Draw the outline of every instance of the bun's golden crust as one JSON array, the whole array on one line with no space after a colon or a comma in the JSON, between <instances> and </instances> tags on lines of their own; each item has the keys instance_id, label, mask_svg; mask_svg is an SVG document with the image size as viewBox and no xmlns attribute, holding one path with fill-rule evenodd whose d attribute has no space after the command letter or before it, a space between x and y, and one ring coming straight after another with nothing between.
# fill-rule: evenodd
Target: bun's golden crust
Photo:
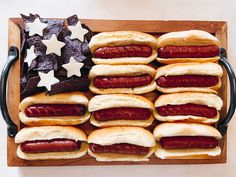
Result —
<instances>
[{"instance_id":1,"label":"bun's golden crust","mask_svg":"<svg viewBox=\"0 0 236 177\"><path fill-rule=\"evenodd\" d=\"M80 129L70 126L39 126L37 127L26 127L20 130L17 134L15 138L15 143L20 144L18 143L22 143L26 141L43 140L59 139L63 138L65 139L69 139L77 141L87 141L87 137L85 133Z\"/></svg>"},{"instance_id":2,"label":"bun's golden crust","mask_svg":"<svg viewBox=\"0 0 236 177\"><path fill-rule=\"evenodd\" d=\"M82 116L60 116L38 117L27 117L25 113L25 110L28 106L36 104L79 104L83 105L87 107L89 102L87 98L83 93L79 92L71 92L67 93L63 93L49 96L44 93L40 93L26 98L20 103L19 108L21 112L19 113L19 117L22 122L27 125L75 125L83 123L89 119L90 115L90 114L87 110L86 113Z\"/></svg>"},{"instance_id":3,"label":"bun's golden crust","mask_svg":"<svg viewBox=\"0 0 236 177\"><path fill-rule=\"evenodd\" d=\"M109 64L113 65L122 64L145 64L149 63L155 59L156 59L157 55L156 44L156 38L153 36L149 34L135 31L117 31L113 32L103 32L93 36L89 44L90 50L93 54L97 48L109 46L113 46L136 45L147 45L151 47L152 48L152 52L151 56L147 57L130 57L112 58L108 59L96 58L92 58L93 62L96 64Z\"/></svg>"},{"instance_id":4,"label":"bun's golden crust","mask_svg":"<svg viewBox=\"0 0 236 177\"><path fill-rule=\"evenodd\" d=\"M156 85L155 81L153 81L149 84L145 86L138 87L132 88L112 88L104 89L96 88L93 83L93 79L98 76L135 76L144 74L148 74L152 76L154 78L155 73L156 73L155 69L149 66L143 65L95 65L90 71L89 75L89 79L91 79L90 90L92 92L98 94L103 94L120 93L139 94L141 94L153 91L156 87Z\"/></svg>"},{"instance_id":5,"label":"bun's golden crust","mask_svg":"<svg viewBox=\"0 0 236 177\"><path fill-rule=\"evenodd\" d=\"M219 41L216 37L205 31L199 30L187 30L189 31L185 31L173 32L167 33L161 36L157 39L157 48L163 47L168 45L179 46L198 46L215 45L219 47L220 46L220 42Z\"/></svg>"},{"instance_id":6,"label":"bun's golden crust","mask_svg":"<svg viewBox=\"0 0 236 177\"><path fill-rule=\"evenodd\" d=\"M161 124L156 126L153 132L153 134L156 140L158 141L163 137L182 136L206 136L213 137L217 139L221 139L222 137L220 133L217 129L212 126L202 124L190 123L163 123Z\"/></svg>"},{"instance_id":7,"label":"bun's golden crust","mask_svg":"<svg viewBox=\"0 0 236 177\"><path fill-rule=\"evenodd\" d=\"M139 127L138 127L118 126L120 127L113 127L98 129L92 132L88 137L88 143L92 143L102 145L102 146L115 144L124 143L134 144L135 145L147 147L152 147L156 145L156 143L152 133L145 129L140 127Z\"/></svg>"},{"instance_id":8,"label":"bun's golden crust","mask_svg":"<svg viewBox=\"0 0 236 177\"><path fill-rule=\"evenodd\" d=\"M221 86L221 82L220 78L222 77L223 73L223 71L220 65L215 63L178 63L176 64L172 64L164 66L158 68L155 76L155 80L162 76L168 76L187 75L205 75L216 76L219 78L219 82L214 86L208 87L176 87L170 88L172 87L167 88L161 87L157 84L157 90L164 93L168 93L185 92L202 92L213 93L217 93L217 91Z\"/></svg>"},{"instance_id":9,"label":"bun's golden crust","mask_svg":"<svg viewBox=\"0 0 236 177\"><path fill-rule=\"evenodd\" d=\"M89 44L90 50L93 53L97 48L109 46L118 46L125 45L140 44L144 44L148 45L154 49L156 49L156 38L153 36L149 34L136 31L116 31L114 32L103 32L93 36Z\"/></svg>"},{"instance_id":10,"label":"bun's golden crust","mask_svg":"<svg viewBox=\"0 0 236 177\"><path fill-rule=\"evenodd\" d=\"M109 94L107 95L97 95L92 98L89 103L88 108L89 112L93 112L99 110L111 108L129 107L146 108L152 110L154 110L154 106L152 102L146 98L142 96L137 95L125 94Z\"/></svg>"},{"instance_id":11,"label":"bun's golden crust","mask_svg":"<svg viewBox=\"0 0 236 177\"><path fill-rule=\"evenodd\" d=\"M218 145L216 148L210 149L176 149L170 150L164 149L159 145L161 144L157 143L156 150L155 149L155 154L158 158L163 159L208 159L213 157L218 156L221 154L221 149Z\"/></svg>"}]
</instances>

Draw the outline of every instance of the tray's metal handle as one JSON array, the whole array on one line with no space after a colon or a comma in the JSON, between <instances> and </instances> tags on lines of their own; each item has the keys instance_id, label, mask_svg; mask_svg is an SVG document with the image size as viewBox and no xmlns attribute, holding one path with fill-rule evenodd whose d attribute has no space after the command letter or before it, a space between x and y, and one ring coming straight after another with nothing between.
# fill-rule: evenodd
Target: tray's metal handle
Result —
<instances>
[{"instance_id":1,"label":"tray's metal handle","mask_svg":"<svg viewBox=\"0 0 236 177\"><path fill-rule=\"evenodd\" d=\"M220 51L220 58L219 63L226 69L228 76L230 84L230 104L228 110L228 111L225 117L218 125L218 130L222 133L220 134L225 135L227 131L228 125L228 124L232 118L235 111L236 103L236 79L235 74L232 67L228 61L227 60L227 54L225 49L223 48L221 48Z\"/></svg>"},{"instance_id":2,"label":"tray's metal handle","mask_svg":"<svg viewBox=\"0 0 236 177\"><path fill-rule=\"evenodd\" d=\"M8 55L8 60L4 67L3 68L1 76L0 85L0 104L2 115L4 119L8 126L8 136L11 137L15 137L15 136L17 132L17 127L13 122L11 119L10 114L9 116L6 100L7 80L9 72L9 71L14 62L18 59L19 51L16 46L12 46L9 48Z\"/></svg>"}]
</instances>

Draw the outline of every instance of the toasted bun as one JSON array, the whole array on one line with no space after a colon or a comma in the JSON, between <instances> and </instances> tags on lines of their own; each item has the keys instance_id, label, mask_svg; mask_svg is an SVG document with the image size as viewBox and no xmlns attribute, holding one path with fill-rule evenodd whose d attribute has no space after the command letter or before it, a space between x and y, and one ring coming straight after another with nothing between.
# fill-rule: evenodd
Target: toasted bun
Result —
<instances>
[{"instance_id":1,"label":"toasted bun","mask_svg":"<svg viewBox=\"0 0 236 177\"><path fill-rule=\"evenodd\" d=\"M27 141L42 140L63 139L69 139L77 141L82 141L80 150L69 152L59 152L37 153L26 153L21 151L20 146L18 146L17 151L17 156L22 159L31 160L36 160L57 159L67 159L78 158L86 154L88 147L86 143L87 139L87 137L85 133L81 130L77 128L69 126L42 126L38 127L27 127L20 130L17 134L15 138L15 143L19 144L24 142Z\"/></svg>"},{"instance_id":2,"label":"toasted bun","mask_svg":"<svg viewBox=\"0 0 236 177\"><path fill-rule=\"evenodd\" d=\"M221 149L218 145L216 148L210 149L176 149L170 150L164 149L159 145L161 144L157 143L156 150L155 149L155 154L158 158L163 159L206 159L211 158L217 156L221 154Z\"/></svg>"},{"instance_id":3,"label":"toasted bun","mask_svg":"<svg viewBox=\"0 0 236 177\"><path fill-rule=\"evenodd\" d=\"M155 127L153 134L156 140L158 141L163 137L182 136L206 136L213 137L217 139L221 139L222 137L220 133L217 129L212 126L202 124L188 123L163 123Z\"/></svg>"},{"instance_id":4,"label":"toasted bun","mask_svg":"<svg viewBox=\"0 0 236 177\"><path fill-rule=\"evenodd\" d=\"M152 110L154 110L154 106L152 102L146 98L142 96L136 95L118 94L109 94L107 95L98 95L93 97L90 101L88 107L89 112L93 112L99 110L111 108L128 107L146 108Z\"/></svg>"},{"instance_id":5,"label":"toasted bun","mask_svg":"<svg viewBox=\"0 0 236 177\"><path fill-rule=\"evenodd\" d=\"M173 32L167 33L161 36L157 39L157 46L158 48L163 47L168 45L179 46L198 46L215 45L219 47L220 46L220 42L219 41L216 37L205 31L199 30L187 30L189 31L185 31Z\"/></svg>"},{"instance_id":6,"label":"toasted bun","mask_svg":"<svg viewBox=\"0 0 236 177\"><path fill-rule=\"evenodd\" d=\"M42 140L61 139L68 139L78 141L87 141L87 137L85 133L81 130L77 128L69 126L40 126L36 127L27 127L20 130L17 134L15 138L15 143L20 144L18 143L22 143L26 141Z\"/></svg>"},{"instance_id":7,"label":"toasted bun","mask_svg":"<svg viewBox=\"0 0 236 177\"><path fill-rule=\"evenodd\" d=\"M70 159L79 158L85 155L87 151L88 147L88 145L84 142L81 143L81 147L80 149L76 151L64 152L58 152L40 153L26 153L21 151L20 146L18 146L17 151L17 156L22 159L29 160L42 160L59 159Z\"/></svg>"},{"instance_id":8,"label":"toasted bun","mask_svg":"<svg viewBox=\"0 0 236 177\"><path fill-rule=\"evenodd\" d=\"M191 103L196 104L205 105L209 107L213 107L219 110L223 107L223 102L220 97L214 94L204 93L186 92L184 93L165 94L158 97L155 102L155 107L163 106L168 105L178 105ZM162 121L166 121L170 122L182 120L189 122L203 123L210 124L217 122L219 119L219 112L218 112L216 117L212 118L210 118L195 116L190 115L186 116L164 116L160 115L156 110L154 112L154 116L157 120Z\"/></svg>"},{"instance_id":9,"label":"toasted bun","mask_svg":"<svg viewBox=\"0 0 236 177\"><path fill-rule=\"evenodd\" d=\"M89 135L88 139L88 143L92 143L102 145L102 146L115 144L122 143L127 143L140 146L148 147L152 147L156 145L155 140L153 136L149 131L144 129L145 128L137 127L129 127L122 126L118 127L112 127L100 129L94 131Z\"/></svg>"},{"instance_id":10,"label":"toasted bun","mask_svg":"<svg viewBox=\"0 0 236 177\"><path fill-rule=\"evenodd\" d=\"M217 93L216 90L218 90L221 86L221 82L220 78L222 77L223 73L223 71L220 65L215 63L179 63L175 64L172 64L164 66L158 68L155 76L155 80L160 77L163 76L171 76L176 75L174 76L181 75L208 75L215 76L219 77L219 81L216 86L208 87L182 87L164 88L157 85L157 90L164 93L187 92L185 91L200 92Z\"/></svg>"},{"instance_id":11,"label":"toasted bun","mask_svg":"<svg viewBox=\"0 0 236 177\"><path fill-rule=\"evenodd\" d=\"M111 94L107 95L98 95L94 97L90 100L88 108L90 113L99 110L111 108L128 107L146 108L151 110L152 111L154 110L154 106L152 102L146 98L141 96L136 95L116 94ZM91 124L92 124L98 127L117 126L125 125L130 126L138 126L145 127L150 126L154 119L152 114L148 120L117 120L101 121L97 121L92 115L90 119Z\"/></svg>"},{"instance_id":12,"label":"toasted bun","mask_svg":"<svg viewBox=\"0 0 236 177\"><path fill-rule=\"evenodd\" d=\"M105 128L96 130L91 133L88 138L88 143L92 143L101 145L106 146L104 145L109 145L123 143L127 143L137 145L139 146L150 147L149 153L145 155L129 155L125 154L107 153L93 153L89 148L88 151L89 155L96 158L97 161L148 161L148 157L151 156L154 151L156 144L155 140L152 134L148 131L140 127L112 127L108 128Z\"/></svg>"},{"instance_id":13,"label":"toasted bun","mask_svg":"<svg viewBox=\"0 0 236 177\"><path fill-rule=\"evenodd\" d=\"M214 45L218 47L220 46L220 43L218 39L214 36L207 32L199 30L190 30L188 31L172 32L165 34L161 36L157 39L157 48L164 47L169 45L180 46L199 46ZM168 64L176 63L195 62L216 62L218 61L220 57L218 56L214 56L216 57L202 58L163 58L157 57L157 61L161 63Z\"/></svg>"},{"instance_id":14,"label":"toasted bun","mask_svg":"<svg viewBox=\"0 0 236 177\"><path fill-rule=\"evenodd\" d=\"M128 57L116 58L108 59L94 58L92 59L95 64L146 64L150 62L155 59L157 55L156 46L156 38L153 36L146 33L139 32L135 31L116 31L114 32L103 32L93 36L89 44L90 50L93 54L97 48L109 46L115 46L130 45L134 44L139 45L148 45L153 49L152 51L152 55L148 57Z\"/></svg>"},{"instance_id":15,"label":"toasted bun","mask_svg":"<svg viewBox=\"0 0 236 177\"><path fill-rule=\"evenodd\" d=\"M25 113L25 109L29 106L35 104L79 104L83 105L88 106L88 100L84 94L80 92L72 92L68 93L63 93L49 96L44 93L40 93L26 98L20 103L19 108L21 112L19 114L20 119L24 124L29 125L74 125L83 123L89 119L90 115L90 114L87 110L86 113L82 116L59 116L41 117L27 117Z\"/></svg>"},{"instance_id":16,"label":"toasted bun","mask_svg":"<svg viewBox=\"0 0 236 177\"><path fill-rule=\"evenodd\" d=\"M144 74L148 74L154 77L155 73L155 69L149 66L143 65L94 65L90 71L89 75L89 79L91 79L92 80L89 88L91 92L98 94L103 94L120 93L139 94L141 94L153 91L156 88L156 84L154 80L149 84L145 86L138 87L132 88L110 88L106 89L96 88L93 83L93 79L98 76L135 76Z\"/></svg>"}]
</instances>

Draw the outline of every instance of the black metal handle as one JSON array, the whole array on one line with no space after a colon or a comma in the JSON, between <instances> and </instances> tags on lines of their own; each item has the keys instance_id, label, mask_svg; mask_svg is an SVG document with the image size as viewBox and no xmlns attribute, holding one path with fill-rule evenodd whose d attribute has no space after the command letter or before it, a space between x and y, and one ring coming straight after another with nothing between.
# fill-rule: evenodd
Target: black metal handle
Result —
<instances>
[{"instance_id":1,"label":"black metal handle","mask_svg":"<svg viewBox=\"0 0 236 177\"><path fill-rule=\"evenodd\" d=\"M11 137L15 137L15 136L17 132L17 127L13 122L10 117L9 113L8 112L6 100L7 81L9 71L13 63L18 59L19 51L17 48L17 47L12 46L9 48L8 55L8 60L4 67L3 68L1 76L0 85L0 104L2 115L4 119L8 126L8 136Z\"/></svg>"},{"instance_id":2,"label":"black metal handle","mask_svg":"<svg viewBox=\"0 0 236 177\"><path fill-rule=\"evenodd\" d=\"M228 110L228 111L225 117L218 125L218 130L222 133L220 134L225 135L227 131L228 125L228 124L232 118L235 111L236 103L236 79L235 74L232 67L228 61L227 60L227 54L225 49L223 48L221 48L220 51L220 58L219 63L226 69L228 76L230 84L230 104Z\"/></svg>"}]
</instances>

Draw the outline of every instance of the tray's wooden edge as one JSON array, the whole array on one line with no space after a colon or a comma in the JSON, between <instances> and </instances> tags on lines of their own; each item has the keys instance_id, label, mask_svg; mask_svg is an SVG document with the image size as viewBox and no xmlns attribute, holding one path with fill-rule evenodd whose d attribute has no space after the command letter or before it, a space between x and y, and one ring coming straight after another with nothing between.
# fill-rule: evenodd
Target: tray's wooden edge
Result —
<instances>
[{"instance_id":1,"label":"tray's wooden edge","mask_svg":"<svg viewBox=\"0 0 236 177\"><path fill-rule=\"evenodd\" d=\"M158 32L159 33L163 33L171 31L175 31L191 29L199 29L207 31L216 35L216 36L221 42L221 47L227 48L227 21L176 21L154 20L105 20L85 19L80 20L92 29L95 32L103 31L100 29L104 29L105 24L109 30L107 31L122 30L136 30L151 33ZM216 158L212 159L182 160L163 160L159 163L153 162L153 156L150 160L150 162L108 162L110 163L102 162L98 162L87 164L82 162L89 157L86 156L79 159L69 160L59 160L47 161L45 164L43 160L41 164L37 163L37 166L44 166L79 165L100 165L126 165L157 164L198 164L221 163L226 163L227 151L227 136L224 136L224 144L221 157ZM13 109L19 106L20 100L19 96L20 90L19 84L14 83L19 83L20 77L19 63L19 59L13 66L9 75L8 80L8 98L12 97L8 101L8 107L10 116L16 121L18 117L18 112ZM36 164L35 162L24 161L23 162L18 160L16 154L12 154L9 152L15 152L17 147L12 138L7 138L7 156L8 166L35 166ZM22 22L21 18L9 18L9 39L8 44L9 46L14 45L20 48L20 30L17 24L21 24ZM227 88L227 80L222 80L222 90ZM224 100L227 104L227 92L224 92L223 95L226 100ZM224 105L224 108L221 110L227 110L227 105ZM19 128L19 121L15 122ZM11 85L18 85L12 88ZM224 71L224 75L226 74ZM18 77L14 77L17 75Z\"/></svg>"}]
</instances>

